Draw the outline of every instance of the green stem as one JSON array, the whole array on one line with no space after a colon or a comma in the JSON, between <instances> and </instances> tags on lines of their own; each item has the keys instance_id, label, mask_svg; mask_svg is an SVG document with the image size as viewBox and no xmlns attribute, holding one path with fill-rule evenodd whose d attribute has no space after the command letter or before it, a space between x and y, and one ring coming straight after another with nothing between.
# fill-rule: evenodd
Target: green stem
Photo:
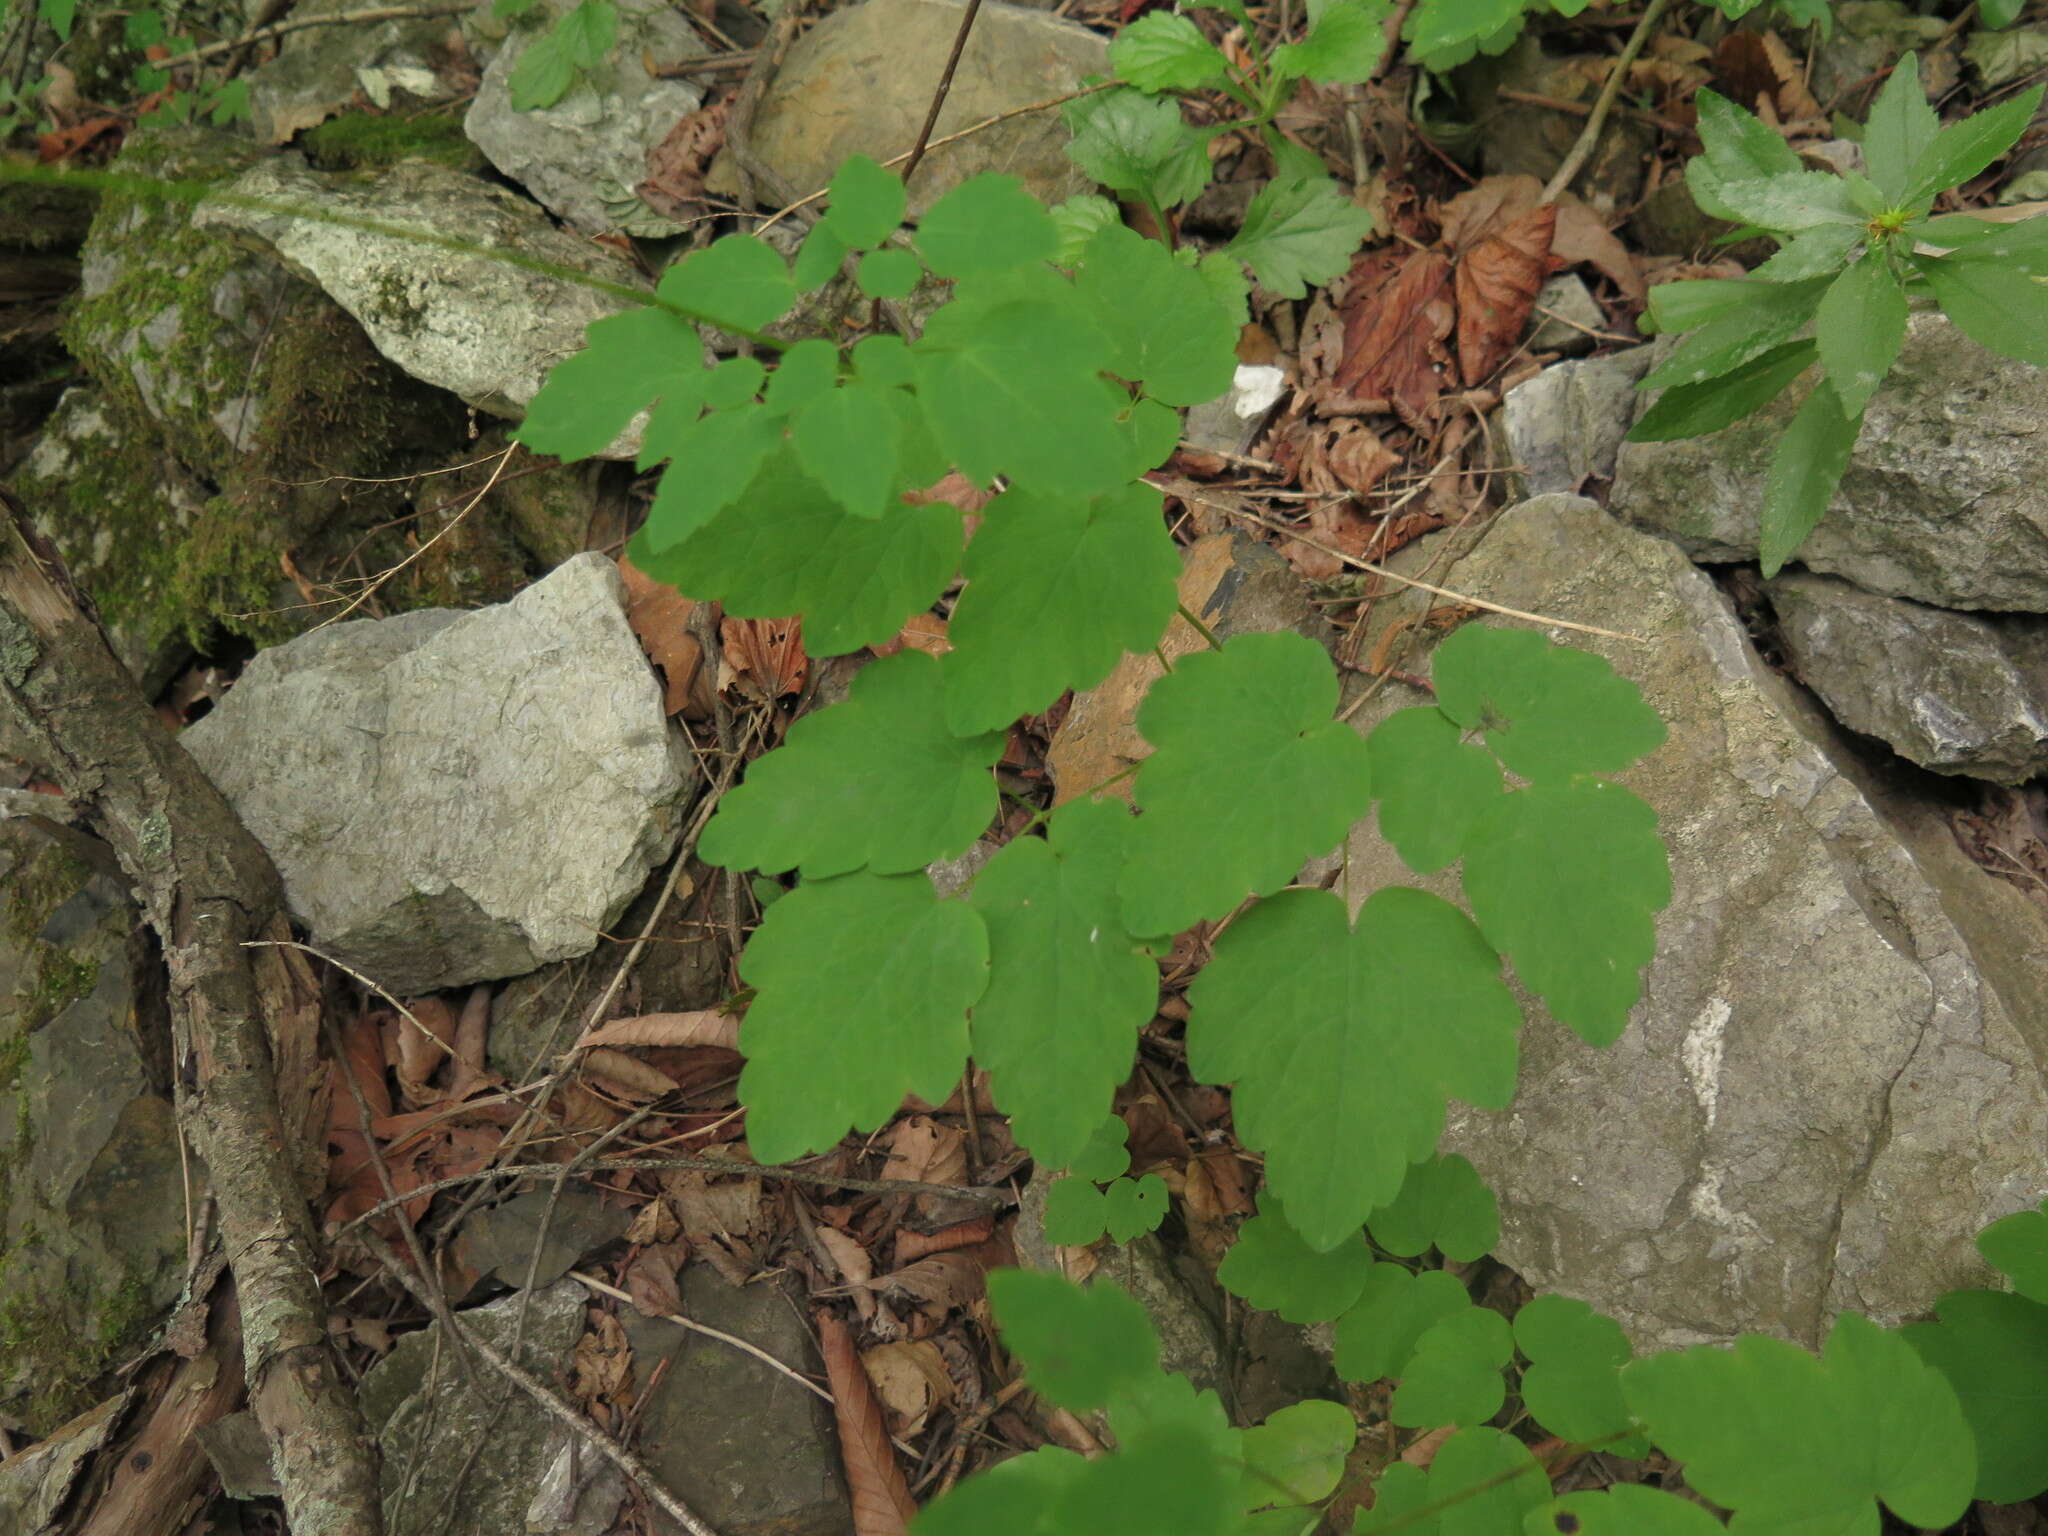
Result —
<instances>
[{"instance_id":1,"label":"green stem","mask_svg":"<svg viewBox=\"0 0 2048 1536\"><path fill-rule=\"evenodd\" d=\"M1213 631L1192 611L1184 604L1177 604L1177 610L1181 618L1197 631L1207 643L1212 650L1220 650L1223 646Z\"/></svg>"}]
</instances>

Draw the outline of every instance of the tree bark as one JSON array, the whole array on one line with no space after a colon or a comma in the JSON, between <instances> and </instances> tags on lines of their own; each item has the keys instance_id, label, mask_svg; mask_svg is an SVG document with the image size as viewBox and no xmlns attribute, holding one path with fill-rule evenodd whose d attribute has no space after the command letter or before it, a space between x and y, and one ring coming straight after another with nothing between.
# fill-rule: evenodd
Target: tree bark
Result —
<instances>
[{"instance_id":1,"label":"tree bark","mask_svg":"<svg viewBox=\"0 0 2048 1536\"><path fill-rule=\"evenodd\" d=\"M315 1258L315 1235L299 1176L304 1151L303 1074L314 1055L314 1023L297 1004L284 950L244 947L247 941L289 939L281 882L271 861L209 779L163 726L110 650L90 608L11 495L0 489L0 718L35 765L61 786L118 856L163 947L169 975L180 1124L207 1163L242 1315L244 1359L253 1410L268 1436L294 1536L381 1536L376 1451L330 1345ZM278 1060L293 1068L285 1090L301 1103L280 1107Z\"/></svg>"}]
</instances>

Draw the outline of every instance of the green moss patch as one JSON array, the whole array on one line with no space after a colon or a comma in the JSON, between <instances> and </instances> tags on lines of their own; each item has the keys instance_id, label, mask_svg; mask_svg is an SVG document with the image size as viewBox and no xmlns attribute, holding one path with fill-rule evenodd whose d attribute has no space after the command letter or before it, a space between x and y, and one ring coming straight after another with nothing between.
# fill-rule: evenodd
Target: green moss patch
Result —
<instances>
[{"instance_id":1,"label":"green moss patch","mask_svg":"<svg viewBox=\"0 0 2048 1536\"><path fill-rule=\"evenodd\" d=\"M323 171L347 171L388 167L408 158L425 158L466 172L481 167L484 157L468 139L457 120L435 112L412 117L354 111L331 119L306 132L302 143L312 166Z\"/></svg>"}]
</instances>

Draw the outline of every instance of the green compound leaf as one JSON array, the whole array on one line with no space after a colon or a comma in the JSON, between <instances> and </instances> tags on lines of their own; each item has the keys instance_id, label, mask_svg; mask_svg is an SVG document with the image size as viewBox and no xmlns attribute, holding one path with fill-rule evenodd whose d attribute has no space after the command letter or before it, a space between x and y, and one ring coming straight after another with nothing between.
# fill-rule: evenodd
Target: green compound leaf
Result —
<instances>
[{"instance_id":1,"label":"green compound leaf","mask_svg":"<svg viewBox=\"0 0 2048 1536\"><path fill-rule=\"evenodd\" d=\"M1473 1306L1463 1286L1447 1272L1432 1269L1416 1274L1396 1264L1380 1263L1373 1265L1359 1299L1336 1323L1334 1365L1343 1380L1365 1383L1404 1375L1420 1337L1438 1321Z\"/></svg>"},{"instance_id":2,"label":"green compound leaf","mask_svg":"<svg viewBox=\"0 0 2048 1536\"><path fill-rule=\"evenodd\" d=\"M1218 1270L1218 1279L1228 1291L1262 1310L1271 1311L1296 1324L1310 1324L1341 1317L1358 1301L1374 1268L1373 1254L1360 1233L1353 1232L1335 1247L1321 1252L1308 1246L1287 1221L1280 1202L1268 1191L1260 1200L1258 1214L1244 1224Z\"/></svg>"},{"instance_id":3,"label":"green compound leaf","mask_svg":"<svg viewBox=\"0 0 2048 1536\"><path fill-rule=\"evenodd\" d=\"M1581 775L1619 772L1657 749L1665 741L1665 725L1632 682L1618 676L1604 658L1577 648L1554 645L1536 631L1467 624L1443 641L1432 659L1432 677L1440 710L1462 728L1485 731L1486 743L1506 768L1537 785L1564 784Z\"/></svg>"},{"instance_id":4,"label":"green compound leaf","mask_svg":"<svg viewBox=\"0 0 2048 1536\"><path fill-rule=\"evenodd\" d=\"M842 654L895 637L907 615L929 607L953 576L960 558L960 511L947 503L895 508L882 518L856 516L843 509L784 452L774 454L741 499L680 545L662 550L636 534L629 555L645 573L701 600L720 600L735 617L775 617L803 614L806 646L813 656Z\"/></svg>"},{"instance_id":5,"label":"green compound leaf","mask_svg":"<svg viewBox=\"0 0 2048 1536\"><path fill-rule=\"evenodd\" d=\"M785 314L797 302L797 290L784 257L765 241L753 236L729 235L690 255L667 270L656 287L659 298L713 324L753 332Z\"/></svg>"},{"instance_id":6,"label":"green compound leaf","mask_svg":"<svg viewBox=\"0 0 2048 1536\"><path fill-rule=\"evenodd\" d=\"M570 62L578 68L587 69L597 66L612 46L617 30L616 8L605 0L583 0L557 23L555 31Z\"/></svg>"},{"instance_id":7,"label":"green compound leaf","mask_svg":"<svg viewBox=\"0 0 2048 1536\"><path fill-rule=\"evenodd\" d=\"M1304 298L1309 287L1328 283L1345 270L1357 250L1376 228L1371 213L1350 201L1327 176L1271 180L1252 200L1239 231L1227 248L1227 253L1251 268L1265 287L1286 298Z\"/></svg>"},{"instance_id":8,"label":"green compound leaf","mask_svg":"<svg viewBox=\"0 0 2048 1536\"><path fill-rule=\"evenodd\" d=\"M1704 383L1676 386L1665 391L1635 423L1626 439L1633 442L1668 441L1703 435L1724 429L1765 407L1818 359L1818 345L1811 339L1789 342L1775 347L1726 374Z\"/></svg>"},{"instance_id":9,"label":"green compound leaf","mask_svg":"<svg viewBox=\"0 0 2048 1536\"><path fill-rule=\"evenodd\" d=\"M863 256L856 269L856 284L864 296L880 299L894 299L908 296L916 287L923 271L916 257L908 251L893 247L870 252Z\"/></svg>"},{"instance_id":10,"label":"green compound leaf","mask_svg":"<svg viewBox=\"0 0 2048 1536\"><path fill-rule=\"evenodd\" d=\"M655 412L640 458L643 465L670 458L688 468L663 473L645 525L634 535L632 559L647 574L657 574L650 561L680 545L746 492L768 457L782 447L782 423L774 413L756 403L719 411L671 431L665 404Z\"/></svg>"},{"instance_id":11,"label":"green compound leaf","mask_svg":"<svg viewBox=\"0 0 2048 1536\"><path fill-rule=\"evenodd\" d=\"M1491 1310L1473 1306L1435 1321L1420 1335L1391 1402L1390 1418L1403 1427L1432 1427L1447 1424L1469 1425L1482 1423L1499 1411L1507 1396L1502 1371L1513 1354L1512 1332L1506 1320Z\"/></svg>"},{"instance_id":12,"label":"green compound leaf","mask_svg":"<svg viewBox=\"0 0 2048 1536\"><path fill-rule=\"evenodd\" d=\"M1137 715L1138 732L1155 748L1138 772L1134 796L1145 813L1138 821L1121 887L1127 927L1146 935L1175 933L1196 921L1224 917L1249 893L1262 895L1286 885L1306 858L1335 846L1370 805L1370 758L1362 738L1331 717L1337 701L1337 681L1326 653L1312 640L1289 631L1235 636L1219 649L1187 656L1151 687ZM1244 794L1246 785L1260 786L1256 797Z\"/></svg>"},{"instance_id":13,"label":"green compound leaf","mask_svg":"<svg viewBox=\"0 0 2048 1536\"><path fill-rule=\"evenodd\" d=\"M1008 491L991 502L963 560L968 583L948 628L953 650L945 657L946 719L955 731L994 729L1047 707L1066 690L1092 688L1106 677L1123 653L1149 651L1173 618L1180 561L1161 519L1162 495L1149 484L1133 483L1095 497L1060 496L1026 489Z\"/></svg>"},{"instance_id":14,"label":"green compound leaf","mask_svg":"<svg viewBox=\"0 0 2048 1536\"><path fill-rule=\"evenodd\" d=\"M1522 982L1541 997L1555 1017L1593 1046L1606 1046L1618 1038L1639 995L1639 973L1655 952L1654 915L1671 900L1670 873L1654 810L1628 791L1603 780L1564 786L1542 786L1503 797L1473 832L1462 867L1463 888L1479 927L1494 948L1511 959Z\"/></svg>"},{"instance_id":15,"label":"green compound leaf","mask_svg":"<svg viewBox=\"0 0 2048 1536\"><path fill-rule=\"evenodd\" d=\"M1107 1203L1101 1190L1088 1179L1069 1176L1055 1180L1048 1186L1043 1223L1044 1235L1049 1242L1064 1246L1084 1246L1099 1241L1108 1226Z\"/></svg>"},{"instance_id":16,"label":"green compound leaf","mask_svg":"<svg viewBox=\"0 0 2048 1536\"><path fill-rule=\"evenodd\" d=\"M1211 167L1206 148L1208 135L1186 125L1175 100L1152 98L1137 90L1115 90L1069 102L1063 110L1073 139L1067 150L1070 158L1100 184L1162 208L1192 201L1210 181Z\"/></svg>"},{"instance_id":17,"label":"green compound leaf","mask_svg":"<svg viewBox=\"0 0 2048 1536\"><path fill-rule=\"evenodd\" d=\"M1908 176L1908 186L1900 201L1909 206L1928 202L1936 192L1958 186L1981 172L2016 144L2040 107L2046 87L2036 86L2033 90L1943 127L1916 159Z\"/></svg>"},{"instance_id":18,"label":"green compound leaf","mask_svg":"<svg viewBox=\"0 0 2048 1536\"><path fill-rule=\"evenodd\" d=\"M906 873L964 852L987 827L998 805L991 767L1003 749L1001 733L956 738L945 729L939 707L942 685L937 659L908 650L870 664L855 679L847 701L802 718L792 727L786 743L752 763L744 782L726 795L702 836L700 856L720 867L778 873L797 867L814 881L865 867L878 874Z\"/></svg>"},{"instance_id":19,"label":"green compound leaf","mask_svg":"<svg viewBox=\"0 0 2048 1536\"><path fill-rule=\"evenodd\" d=\"M1237 361L1234 349L1238 330L1198 272L1178 262L1163 244L1118 224L1104 228L1085 249L1077 276L1077 290L1116 349L1108 364L1109 371L1128 381L1143 381L1149 394L1167 405L1191 405L1215 398L1230 388Z\"/></svg>"},{"instance_id":20,"label":"green compound leaf","mask_svg":"<svg viewBox=\"0 0 2048 1536\"><path fill-rule=\"evenodd\" d=\"M1520 1012L1500 976L1499 958L1465 914L1431 894L1388 886L1364 903L1355 928L1347 928L1342 900L1328 891L1290 890L1252 907L1223 934L1191 991L1187 1037L1191 1070L1204 1083L1232 1082L1236 1127L1245 1144L1266 1153L1266 1178L1309 1247L1326 1252L1353 1237L1366 1216L1398 1195L1410 1163L1429 1157L1441 1132L1448 1097L1482 1107L1504 1108L1514 1093Z\"/></svg>"},{"instance_id":21,"label":"green compound leaf","mask_svg":"<svg viewBox=\"0 0 2048 1536\"><path fill-rule=\"evenodd\" d=\"M1827 372L1827 385L1837 394L1844 414L1858 417L1891 368L1903 344L1908 316L1908 300L1882 248L1873 248L1832 283L1816 312L1815 340Z\"/></svg>"},{"instance_id":22,"label":"green compound leaf","mask_svg":"<svg viewBox=\"0 0 2048 1536\"><path fill-rule=\"evenodd\" d=\"M704 398L707 406L714 410L732 410L754 402L756 396L762 394L767 373L758 360L746 357L735 357L723 360L710 370L706 377ZM795 351L802 355L801 345Z\"/></svg>"},{"instance_id":23,"label":"green compound leaf","mask_svg":"<svg viewBox=\"0 0 2048 1536\"><path fill-rule=\"evenodd\" d=\"M1052 1522L1066 1496L1085 1479L1090 1463L1062 1447L1046 1446L998 1463L958 1484L919 1511L909 1527L914 1536L1064 1536Z\"/></svg>"},{"instance_id":24,"label":"green compound leaf","mask_svg":"<svg viewBox=\"0 0 2048 1536\"><path fill-rule=\"evenodd\" d=\"M1374 1244L1399 1257L1418 1257L1432 1247L1454 1262L1471 1262L1491 1251L1500 1235L1496 1198L1466 1158L1450 1153L1411 1166L1395 1200L1371 1213L1367 1223Z\"/></svg>"},{"instance_id":25,"label":"green compound leaf","mask_svg":"<svg viewBox=\"0 0 2048 1536\"><path fill-rule=\"evenodd\" d=\"M1973 1495L1996 1504L2018 1503L2048 1491L2048 1307L2021 1296L1978 1289L1948 1293L1937 1305L1938 1322L1911 1324L1901 1332L1920 1357L1941 1372L1956 1394L1975 1440L1978 1465Z\"/></svg>"},{"instance_id":26,"label":"green compound leaf","mask_svg":"<svg viewBox=\"0 0 2048 1536\"><path fill-rule=\"evenodd\" d=\"M2018 233L2044 234L2030 225L2048 226L2048 218L2037 217L2013 227L2014 237L1988 236L1942 258L1914 257L1914 263L1950 319L1976 342L1999 355L2048 367L2048 283L2042 282L2040 251L2023 249Z\"/></svg>"},{"instance_id":27,"label":"green compound leaf","mask_svg":"<svg viewBox=\"0 0 2048 1536\"><path fill-rule=\"evenodd\" d=\"M1076 800L1051 816L1047 839L1017 838L1003 848L977 876L966 898L982 916L988 930L991 965L989 987L972 1014L972 1047L1012 1125L1015 1138L1043 1164L1083 1171L1082 1162L1106 1128L1113 1130L1116 1166L1090 1176L1105 1181L1127 1168L1123 1122L1107 1114L1116 1086L1130 1074L1137 1033L1152 1019L1158 1000L1158 966L1125 933L1117 917L1115 885L1130 818L1120 803ZM1001 733L982 739L1002 743ZM936 716L920 728L932 731Z\"/></svg>"},{"instance_id":28,"label":"green compound leaf","mask_svg":"<svg viewBox=\"0 0 2048 1536\"><path fill-rule=\"evenodd\" d=\"M746 1063L738 1083L750 1151L763 1164L780 1163L834 1146L850 1129L871 1131L887 1121L910 1093L941 1102L961 1072L968 1048L966 1013L986 984L988 959L982 920L962 902L941 902L924 874L889 877L862 873L803 884L770 907L740 959L742 979L758 991L740 1030Z\"/></svg>"},{"instance_id":29,"label":"green compound leaf","mask_svg":"<svg viewBox=\"0 0 2048 1536\"><path fill-rule=\"evenodd\" d=\"M1562 1439L1580 1444L1601 1443L1603 1449L1626 1457L1645 1454L1648 1443L1635 1434L1621 1388L1620 1370L1631 1361L1633 1350L1619 1325L1584 1302L1547 1294L1524 1304L1513 1321L1518 1350L1530 1361L1520 1384L1521 1397L1533 1418L1545 1429Z\"/></svg>"},{"instance_id":30,"label":"green compound leaf","mask_svg":"<svg viewBox=\"0 0 2048 1536\"><path fill-rule=\"evenodd\" d=\"M830 183L827 221L848 249L865 249L881 246L903 221L907 199L901 178L866 155L856 154L841 162Z\"/></svg>"},{"instance_id":31,"label":"green compound leaf","mask_svg":"<svg viewBox=\"0 0 2048 1536\"><path fill-rule=\"evenodd\" d=\"M887 392L856 380L825 391L795 410L789 439L799 465L848 511L864 517L879 517L893 511L891 492L899 486L901 422Z\"/></svg>"},{"instance_id":32,"label":"green compound leaf","mask_svg":"<svg viewBox=\"0 0 2048 1536\"><path fill-rule=\"evenodd\" d=\"M1424 706L1398 711L1388 716L1368 737L1373 784L1380 797L1378 814L1381 833L1411 869L1423 874L1444 868L1461 856L1473 828L1503 793L1502 777L1495 759L1480 747L1463 741L1458 727L1440 709Z\"/></svg>"},{"instance_id":33,"label":"green compound leaf","mask_svg":"<svg viewBox=\"0 0 2048 1536\"><path fill-rule=\"evenodd\" d=\"M830 393L837 382L839 355L832 343L813 338L798 342L783 353L762 394L762 402L769 409L780 414L790 413Z\"/></svg>"},{"instance_id":34,"label":"green compound leaf","mask_svg":"<svg viewBox=\"0 0 2048 1536\"><path fill-rule=\"evenodd\" d=\"M1241 1440L1244 1469L1242 1492L1245 1509L1256 1509L1268 1506L1296 1507L1316 1503L1334 1492L1342 1479L1345 1463L1357 1440L1357 1424L1350 1411L1338 1403L1322 1399L1306 1399L1275 1412L1260 1425L1243 1431Z\"/></svg>"},{"instance_id":35,"label":"green compound leaf","mask_svg":"<svg viewBox=\"0 0 2048 1536\"><path fill-rule=\"evenodd\" d=\"M1833 276L1821 276L1791 283L1748 282L1742 285L1752 290L1743 306L1719 314L1682 342L1665 362L1642 380L1638 388L1655 388L1698 383L1725 375L1798 335L1811 321Z\"/></svg>"},{"instance_id":36,"label":"green compound leaf","mask_svg":"<svg viewBox=\"0 0 2048 1536\"><path fill-rule=\"evenodd\" d=\"M2016 1291L2030 1300L2048 1305L2048 1201L2038 1209L2019 1212L1989 1224L1979 1235L1975 1243L1982 1257L2010 1278Z\"/></svg>"},{"instance_id":37,"label":"green compound leaf","mask_svg":"<svg viewBox=\"0 0 2048 1536\"><path fill-rule=\"evenodd\" d=\"M1189 93L1228 76L1227 63L1222 54L1187 17L1164 11L1153 11L1136 18L1119 33L1109 48L1109 62L1118 77L1143 91Z\"/></svg>"},{"instance_id":38,"label":"green compound leaf","mask_svg":"<svg viewBox=\"0 0 2048 1536\"><path fill-rule=\"evenodd\" d=\"M1307 78L1320 85L1366 83L1378 67L1387 46L1383 27L1391 8L1387 0L1311 0L1308 6L1309 28L1301 42L1281 45L1273 51L1273 69L1283 79Z\"/></svg>"},{"instance_id":39,"label":"green compound leaf","mask_svg":"<svg viewBox=\"0 0 2048 1536\"><path fill-rule=\"evenodd\" d=\"M1428 1473L1398 1462L1381 1475L1375 1507L1359 1516L1353 1530L1360 1536L1397 1529L1404 1536L1522 1536L1530 1511L1550 1503L1552 1492L1549 1480L1527 1446L1509 1434L1485 1426L1462 1429L1441 1446ZM1403 1518L1432 1507L1440 1512L1419 1522Z\"/></svg>"},{"instance_id":40,"label":"green compound leaf","mask_svg":"<svg viewBox=\"0 0 2048 1536\"><path fill-rule=\"evenodd\" d=\"M1173 454L1179 443L1181 422L1178 412L1154 399L1142 397L1130 404L1120 417L1120 423L1129 440L1131 473L1134 479L1161 465Z\"/></svg>"},{"instance_id":41,"label":"green compound leaf","mask_svg":"<svg viewBox=\"0 0 2048 1536\"><path fill-rule=\"evenodd\" d=\"M521 54L508 79L510 101L515 111L543 110L556 104L575 84L577 70L566 51L559 27L533 40Z\"/></svg>"},{"instance_id":42,"label":"green compound leaf","mask_svg":"<svg viewBox=\"0 0 2048 1536\"><path fill-rule=\"evenodd\" d=\"M1760 563L1766 577L1776 575L1822 518L1845 471L1861 426L1861 413L1846 414L1836 391L1823 386L1809 393L1775 448L1766 483L1765 502L1760 521Z\"/></svg>"},{"instance_id":43,"label":"green compound leaf","mask_svg":"<svg viewBox=\"0 0 2048 1536\"><path fill-rule=\"evenodd\" d=\"M916 243L927 267L938 276L957 278L1000 272L1053 258L1058 246L1058 231L1045 207L1028 193L1016 177L989 173L970 178L943 196L920 220Z\"/></svg>"},{"instance_id":44,"label":"green compound leaf","mask_svg":"<svg viewBox=\"0 0 2048 1536\"><path fill-rule=\"evenodd\" d=\"M1034 1270L1000 1269L988 1274L988 1298L1006 1346L1021 1364L1033 1389L1056 1405L1080 1414L1101 1409L1121 1394L1140 1389L1159 1372L1159 1346L1145 1308L1115 1284L1101 1280L1085 1289L1055 1274Z\"/></svg>"},{"instance_id":45,"label":"green compound leaf","mask_svg":"<svg viewBox=\"0 0 2048 1536\"><path fill-rule=\"evenodd\" d=\"M586 328L584 348L553 367L512 436L536 452L567 461L591 457L606 448L650 400L659 397L693 420L702 404L706 373L696 326L665 311L643 307L600 319Z\"/></svg>"},{"instance_id":46,"label":"green compound leaf","mask_svg":"<svg viewBox=\"0 0 2048 1536\"><path fill-rule=\"evenodd\" d=\"M1114 1243L1124 1244L1156 1229L1164 1218L1169 1207L1169 1192L1164 1180L1157 1175L1146 1175L1138 1179L1121 1178L1111 1183L1104 1192L1104 1216L1107 1233Z\"/></svg>"},{"instance_id":47,"label":"green compound leaf","mask_svg":"<svg viewBox=\"0 0 2048 1536\"><path fill-rule=\"evenodd\" d=\"M1917 54L1910 51L1897 61L1872 107L1863 136L1866 163L1871 178L1887 199L1897 203L1910 184L1913 167L1939 134L1940 122L1923 91Z\"/></svg>"},{"instance_id":48,"label":"green compound leaf","mask_svg":"<svg viewBox=\"0 0 2048 1536\"><path fill-rule=\"evenodd\" d=\"M1724 1525L1701 1506L1674 1494L1637 1484L1618 1483L1602 1491L1572 1493L1528 1512L1522 1536L1722 1536Z\"/></svg>"},{"instance_id":49,"label":"green compound leaf","mask_svg":"<svg viewBox=\"0 0 2048 1536\"><path fill-rule=\"evenodd\" d=\"M1730 1350L1702 1347L1652 1356L1628 1365L1622 1376L1625 1399L1656 1445L1683 1464L1688 1483L1708 1499L1734 1511L1739 1529L1876 1531L1875 1498L1912 1526L1941 1528L1962 1517L1977 1476L1972 1434L1948 1382L1897 1333L1888 1333L1858 1314L1844 1313L1835 1322L1821 1359L1777 1339L1745 1335Z\"/></svg>"},{"instance_id":50,"label":"green compound leaf","mask_svg":"<svg viewBox=\"0 0 2048 1536\"><path fill-rule=\"evenodd\" d=\"M1490 39L1520 18L1524 8L1523 0L1433 0L1429 5L1419 5L1411 11L1402 31L1410 46L1411 57L1440 54ZM1432 68L1441 61L1429 61Z\"/></svg>"},{"instance_id":51,"label":"green compound leaf","mask_svg":"<svg viewBox=\"0 0 2048 1536\"><path fill-rule=\"evenodd\" d=\"M1718 180L1735 182L1759 180L1804 169L1802 161L1780 134L1721 94L1704 89L1696 94L1699 132L1705 153L1702 158Z\"/></svg>"},{"instance_id":52,"label":"green compound leaf","mask_svg":"<svg viewBox=\"0 0 2048 1536\"><path fill-rule=\"evenodd\" d=\"M851 248L827 218L814 225L799 249L792 265L792 279L800 291L807 292L820 288L836 276Z\"/></svg>"}]
</instances>

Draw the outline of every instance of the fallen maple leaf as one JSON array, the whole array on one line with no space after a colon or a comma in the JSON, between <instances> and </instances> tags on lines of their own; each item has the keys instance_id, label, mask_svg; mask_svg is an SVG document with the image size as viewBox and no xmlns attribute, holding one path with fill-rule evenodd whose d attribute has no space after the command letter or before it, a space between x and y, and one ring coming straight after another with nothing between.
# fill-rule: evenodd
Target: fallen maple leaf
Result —
<instances>
[{"instance_id":1,"label":"fallen maple leaf","mask_svg":"<svg viewBox=\"0 0 2048 1536\"><path fill-rule=\"evenodd\" d=\"M1550 247L1557 217L1555 204L1545 204L1525 214L1465 252L1458 261L1455 279L1458 314L1458 355L1463 379L1468 388L1484 381L1518 345L1549 267Z\"/></svg>"},{"instance_id":2,"label":"fallen maple leaf","mask_svg":"<svg viewBox=\"0 0 2048 1536\"><path fill-rule=\"evenodd\" d=\"M834 1412L852 1507L855 1536L903 1536L917 1510L891 1444L885 1415L847 1328L833 1313L821 1310L815 1315L819 1341L834 1402Z\"/></svg>"}]
</instances>

